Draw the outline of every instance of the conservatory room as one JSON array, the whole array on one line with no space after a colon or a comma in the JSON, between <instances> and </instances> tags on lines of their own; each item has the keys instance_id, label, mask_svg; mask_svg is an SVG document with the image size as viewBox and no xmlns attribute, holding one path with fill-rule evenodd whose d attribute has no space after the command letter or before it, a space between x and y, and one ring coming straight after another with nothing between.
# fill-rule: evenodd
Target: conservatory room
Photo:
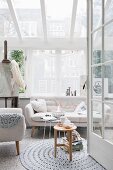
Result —
<instances>
[{"instance_id":1,"label":"conservatory room","mask_svg":"<svg viewBox=\"0 0 113 170\"><path fill-rule=\"evenodd\" d=\"M81 170L112 170L113 164L113 155L112 151L113 147L113 59L113 47L112 39L113 33L112 29L113 23L113 0L28 0L0 0L0 170L60 170Z\"/></svg>"}]
</instances>

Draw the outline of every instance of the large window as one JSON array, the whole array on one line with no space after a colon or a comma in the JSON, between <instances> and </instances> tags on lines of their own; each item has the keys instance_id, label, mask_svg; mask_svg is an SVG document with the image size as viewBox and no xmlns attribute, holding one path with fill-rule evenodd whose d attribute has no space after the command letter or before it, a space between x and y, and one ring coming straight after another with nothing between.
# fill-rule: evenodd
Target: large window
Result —
<instances>
[{"instance_id":1,"label":"large window","mask_svg":"<svg viewBox=\"0 0 113 170\"><path fill-rule=\"evenodd\" d=\"M74 95L74 91L76 90L77 95L80 95L80 88L81 78L86 75L86 57L83 50L79 51L72 51L46 50L42 51L36 50L29 50L28 55L27 53L26 68L26 80L27 88L26 93L29 94L49 95L66 95L66 91L68 87L71 87L72 95Z\"/></svg>"}]
</instances>

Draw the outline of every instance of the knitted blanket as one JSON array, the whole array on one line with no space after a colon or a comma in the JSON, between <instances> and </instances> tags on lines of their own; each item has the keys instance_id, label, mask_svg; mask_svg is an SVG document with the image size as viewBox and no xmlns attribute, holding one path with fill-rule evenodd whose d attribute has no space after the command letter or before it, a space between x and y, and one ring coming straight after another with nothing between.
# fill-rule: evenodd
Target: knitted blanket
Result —
<instances>
[{"instance_id":1,"label":"knitted blanket","mask_svg":"<svg viewBox=\"0 0 113 170\"><path fill-rule=\"evenodd\" d=\"M22 119L22 115L21 115L18 113L0 113L0 128L10 128L18 124L18 122Z\"/></svg>"}]
</instances>

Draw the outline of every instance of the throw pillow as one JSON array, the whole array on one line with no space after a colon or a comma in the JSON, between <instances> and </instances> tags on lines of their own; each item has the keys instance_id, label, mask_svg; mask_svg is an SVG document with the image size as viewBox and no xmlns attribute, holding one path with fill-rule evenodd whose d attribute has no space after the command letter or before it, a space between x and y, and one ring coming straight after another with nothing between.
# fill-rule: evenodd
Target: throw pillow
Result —
<instances>
[{"instance_id":1,"label":"throw pillow","mask_svg":"<svg viewBox=\"0 0 113 170\"><path fill-rule=\"evenodd\" d=\"M43 99L41 99L37 101L35 100L30 102L32 107L34 111L39 112L47 112L47 110L46 101Z\"/></svg>"},{"instance_id":2,"label":"throw pillow","mask_svg":"<svg viewBox=\"0 0 113 170\"><path fill-rule=\"evenodd\" d=\"M77 114L87 114L87 107L85 103L85 102L82 101L80 104L78 104L74 112Z\"/></svg>"}]
</instances>

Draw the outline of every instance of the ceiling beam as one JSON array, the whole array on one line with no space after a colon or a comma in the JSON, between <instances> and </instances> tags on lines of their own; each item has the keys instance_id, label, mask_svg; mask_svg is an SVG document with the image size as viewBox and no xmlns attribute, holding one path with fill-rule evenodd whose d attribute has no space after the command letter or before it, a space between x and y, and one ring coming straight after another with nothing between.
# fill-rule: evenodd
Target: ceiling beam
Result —
<instances>
[{"instance_id":1,"label":"ceiling beam","mask_svg":"<svg viewBox=\"0 0 113 170\"><path fill-rule=\"evenodd\" d=\"M16 49L23 48L30 49L47 50L51 49L53 50L57 49L58 50L85 50L87 49L86 44L87 46L86 38L79 38L73 39L73 43L71 43L67 38L67 40L64 38L54 38L48 39L48 42L44 42L43 40L36 38L38 37L34 38L23 38L22 40L22 44L21 42L16 39L18 38L12 37L14 38L7 37L6 38L9 43L8 47L11 48L15 49L18 48ZM2 45L2 43L4 39L3 40L1 36L0 39L0 48Z\"/></svg>"},{"instance_id":2,"label":"ceiling beam","mask_svg":"<svg viewBox=\"0 0 113 170\"><path fill-rule=\"evenodd\" d=\"M21 32L20 29L18 21L14 7L12 0L7 0L7 2L11 15L12 18L14 23L17 34L19 39L22 40Z\"/></svg>"},{"instance_id":3,"label":"ceiling beam","mask_svg":"<svg viewBox=\"0 0 113 170\"><path fill-rule=\"evenodd\" d=\"M42 19L43 30L44 36L44 40L47 41L47 28L46 19L45 6L45 0L40 0L41 9Z\"/></svg>"},{"instance_id":4,"label":"ceiling beam","mask_svg":"<svg viewBox=\"0 0 113 170\"><path fill-rule=\"evenodd\" d=\"M70 40L72 40L74 35L75 23L76 19L77 9L78 0L73 0L73 6L72 13L71 22L70 35Z\"/></svg>"}]
</instances>

